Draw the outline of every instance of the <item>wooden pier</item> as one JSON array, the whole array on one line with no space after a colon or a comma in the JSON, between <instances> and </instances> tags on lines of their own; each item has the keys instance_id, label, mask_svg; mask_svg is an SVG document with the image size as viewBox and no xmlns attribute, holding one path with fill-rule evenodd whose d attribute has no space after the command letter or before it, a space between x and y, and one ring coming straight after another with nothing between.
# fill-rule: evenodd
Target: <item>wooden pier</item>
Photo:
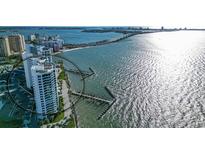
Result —
<instances>
[{"instance_id":1,"label":"wooden pier","mask_svg":"<svg viewBox=\"0 0 205 154\"><path fill-rule=\"evenodd\" d=\"M81 96L88 99L95 100L100 102L107 103L108 105L108 107L101 113L100 114L97 118L97 120L100 120L107 112L112 106L116 101L116 98L115 97L108 88L109 87L104 86L106 87L104 87L105 89L108 93L113 99L114 100L109 100L102 98L94 96L87 94L83 94L85 93L81 94L80 92L71 91L72 94L77 96Z\"/></svg>"},{"instance_id":2,"label":"wooden pier","mask_svg":"<svg viewBox=\"0 0 205 154\"><path fill-rule=\"evenodd\" d=\"M95 100L100 102L109 103L107 104L112 104L113 101L108 100L103 98L98 97L86 94L82 94L78 92L72 91L71 92L72 94L77 96L81 96L85 98Z\"/></svg>"}]
</instances>

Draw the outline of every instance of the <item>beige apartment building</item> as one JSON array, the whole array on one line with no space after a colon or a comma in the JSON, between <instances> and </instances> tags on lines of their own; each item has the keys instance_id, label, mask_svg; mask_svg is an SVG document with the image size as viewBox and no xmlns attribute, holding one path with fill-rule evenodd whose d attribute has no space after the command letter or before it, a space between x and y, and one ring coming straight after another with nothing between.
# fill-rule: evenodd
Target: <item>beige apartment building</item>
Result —
<instances>
[{"instance_id":1,"label":"beige apartment building","mask_svg":"<svg viewBox=\"0 0 205 154\"><path fill-rule=\"evenodd\" d=\"M16 35L12 35L8 36L8 38L10 49L14 54L18 54L19 53L21 54L25 49L25 41L24 36L19 34L14 34Z\"/></svg>"},{"instance_id":2,"label":"beige apartment building","mask_svg":"<svg viewBox=\"0 0 205 154\"><path fill-rule=\"evenodd\" d=\"M0 57L7 57L11 55L12 55L12 53L10 49L9 42L7 37L0 37Z\"/></svg>"}]
</instances>

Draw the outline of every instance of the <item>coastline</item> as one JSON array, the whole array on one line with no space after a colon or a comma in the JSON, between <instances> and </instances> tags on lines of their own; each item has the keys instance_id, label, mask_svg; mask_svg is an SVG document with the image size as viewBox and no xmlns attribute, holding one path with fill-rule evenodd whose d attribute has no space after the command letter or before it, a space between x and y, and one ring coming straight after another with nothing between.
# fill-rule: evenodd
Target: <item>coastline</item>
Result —
<instances>
[{"instance_id":1,"label":"coastline","mask_svg":"<svg viewBox=\"0 0 205 154\"><path fill-rule=\"evenodd\" d=\"M95 46L88 46L86 47L80 47L69 49L63 49L58 52L54 53L54 55L61 53L70 52L68 51L73 51L81 49L90 48Z\"/></svg>"},{"instance_id":2,"label":"coastline","mask_svg":"<svg viewBox=\"0 0 205 154\"><path fill-rule=\"evenodd\" d=\"M70 48L65 47L65 49L63 49L58 52L53 53L52 55L56 55L62 53L68 52L70 51L74 51L76 50L88 48L100 46L104 45L118 42L130 37L134 36L135 35L140 35L138 34L132 34L132 35L120 37L120 38L114 40L110 39L112 40L105 40L97 42L93 42L85 44L84 43L82 47L82 44L75 44L76 47ZM99 42L103 42L101 43L99 45ZM145 33L140 33L143 34L147 34Z\"/></svg>"},{"instance_id":3,"label":"coastline","mask_svg":"<svg viewBox=\"0 0 205 154\"><path fill-rule=\"evenodd\" d=\"M63 49L59 51L52 54L52 55L56 55L67 52L72 51L79 50L80 49L91 48L93 46L90 46L86 47L82 47L69 49Z\"/></svg>"},{"instance_id":4,"label":"coastline","mask_svg":"<svg viewBox=\"0 0 205 154\"><path fill-rule=\"evenodd\" d=\"M79 44L66 44L64 45L64 49L61 50L57 52L53 53L53 55L57 55L58 54L76 50L88 48L100 46L109 44L119 42L126 39L136 35L148 34L151 33L166 32L173 32L171 31L160 31L156 30L158 31L148 31L134 32L127 34L126 34L122 37L114 39L106 40L105 40L94 42ZM175 31L177 30L172 30Z\"/></svg>"}]
</instances>

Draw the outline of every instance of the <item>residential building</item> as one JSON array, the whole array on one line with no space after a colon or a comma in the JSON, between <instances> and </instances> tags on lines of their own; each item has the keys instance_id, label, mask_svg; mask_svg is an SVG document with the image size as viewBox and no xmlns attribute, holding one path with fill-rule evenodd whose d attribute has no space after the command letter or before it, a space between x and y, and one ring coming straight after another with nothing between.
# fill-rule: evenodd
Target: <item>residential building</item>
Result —
<instances>
[{"instance_id":1,"label":"residential building","mask_svg":"<svg viewBox=\"0 0 205 154\"><path fill-rule=\"evenodd\" d=\"M45 46L36 46L29 44L30 45L26 45L26 50L22 55L24 62L24 67L26 79L26 84L29 89L33 89L34 93L34 97L36 105L36 109L37 113L41 113L37 115L38 119L44 119L48 117L47 114L51 113L56 113L58 110L58 97L57 82L56 65L52 63L52 59L51 52L52 54L52 49L44 47Z\"/></svg>"},{"instance_id":2,"label":"residential building","mask_svg":"<svg viewBox=\"0 0 205 154\"><path fill-rule=\"evenodd\" d=\"M10 49L14 54L18 54L22 53L25 49L25 41L24 36L19 34L14 34L16 35L12 35L8 36L9 43Z\"/></svg>"},{"instance_id":3,"label":"residential building","mask_svg":"<svg viewBox=\"0 0 205 154\"><path fill-rule=\"evenodd\" d=\"M42 41L42 45L43 45L49 48L52 48L54 52L58 52L59 50L63 48L64 41L61 39L57 39L55 40L50 40Z\"/></svg>"},{"instance_id":4,"label":"residential building","mask_svg":"<svg viewBox=\"0 0 205 154\"><path fill-rule=\"evenodd\" d=\"M37 40L36 39L36 35L34 34L32 34L28 36L28 40L33 41Z\"/></svg>"},{"instance_id":5,"label":"residential building","mask_svg":"<svg viewBox=\"0 0 205 154\"><path fill-rule=\"evenodd\" d=\"M11 55L12 55L12 53L9 46L9 42L7 37L0 37L0 57L7 57Z\"/></svg>"},{"instance_id":6,"label":"residential building","mask_svg":"<svg viewBox=\"0 0 205 154\"><path fill-rule=\"evenodd\" d=\"M59 104L58 103L57 81L57 77L55 65L51 63L48 63L46 59L42 60L39 60L37 64L32 66L31 70L32 74L33 88L36 106L36 110L38 114L38 119L44 119L48 117L48 113L49 114L57 113Z\"/></svg>"},{"instance_id":7,"label":"residential building","mask_svg":"<svg viewBox=\"0 0 205 154\"><path fill-rule=\"evenodd\" d=\"M48 59L46 60L50 63L52 63L52 59L51 52L52 54L52 49L47 48L43 46L36 46L29 44L27 46L26 44L26 48L25 52L22 53L22 55L24 66L26 81L27 88L31 89L33 86L32 82L31 67L36 64L39 59L41 58Z\"/></svg>"}]
</instances>

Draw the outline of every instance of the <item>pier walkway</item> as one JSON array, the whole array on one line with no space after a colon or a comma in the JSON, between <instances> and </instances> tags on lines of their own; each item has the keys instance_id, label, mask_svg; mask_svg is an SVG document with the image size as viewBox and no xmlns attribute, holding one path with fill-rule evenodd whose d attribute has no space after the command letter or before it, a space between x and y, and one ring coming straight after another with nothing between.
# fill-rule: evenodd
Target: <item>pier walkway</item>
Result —
<instances>
[{"instance_id":1,"label":"pier walkway","mask_svg":"<svg viewBox=\"0 0 205 154\"><path fill-rule=\"evenodd\" d=\"M99 101L105 103L109 104L108 105L108 107L101 113L100 114L97 118L97 120L100 120L107 112L112 106L116 101L116 99L114 95L112 93L107 86L104 87L105 89L108 93L113 99L112 100L108 100L103 98L101 98L87 94L83 94L85 93L81 94L80 92L71 91L72 94L77 96L81 96L85 98L94 100Z\"/></svg>"},{"instance_id":2,"label":"pier walkway","mask_svg":"<svg viewBox=\"0 0 205 154\"><path fill-rule=\"evenodd\" d=\"M86 94L82 94L78 92L72 91L71 92L72 94L78 96L82 96L82 97L94 100L106 103L111 104L112 104L113 101L108 100L103 98L98 98L100 97L93 96Z\"/></svg>"}]
</instances>

